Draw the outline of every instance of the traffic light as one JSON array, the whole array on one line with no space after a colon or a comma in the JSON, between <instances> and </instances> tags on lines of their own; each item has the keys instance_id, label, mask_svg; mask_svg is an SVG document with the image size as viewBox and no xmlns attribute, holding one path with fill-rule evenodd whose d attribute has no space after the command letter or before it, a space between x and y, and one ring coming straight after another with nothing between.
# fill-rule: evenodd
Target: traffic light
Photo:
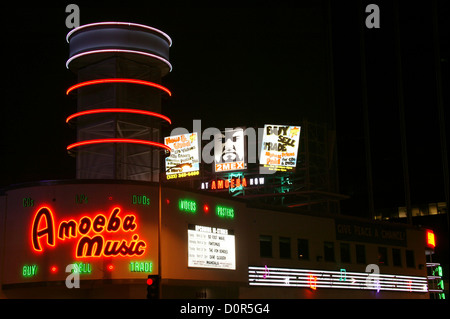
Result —
<instances>
[{"instance_id":1,"label":"traffic light","mask_svg":"<svg viewBox=\"0 0 450 319\"><path fill-rule=\"evenodd\" d=\"M158 299L160 298L159 293L160 287L160 276L158 275L148 275L147 284L147 299Z\"/></svg>"}]
</instances>

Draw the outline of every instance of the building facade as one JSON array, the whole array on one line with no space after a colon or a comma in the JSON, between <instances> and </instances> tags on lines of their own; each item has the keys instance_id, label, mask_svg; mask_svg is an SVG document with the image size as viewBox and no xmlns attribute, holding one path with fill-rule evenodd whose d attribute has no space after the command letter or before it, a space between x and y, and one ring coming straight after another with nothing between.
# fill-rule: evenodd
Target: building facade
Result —
<instances>
[{"instance_id":1,"label":"building facade","mask_svg":"<svg viewBox=\"0 0 450 319\"><path fill-rule=\"evenodd\" d=\"M347 218L343 216L297 213L253 207L245 202L193 191L160 186L155 183L122 181L79 180L39 183L6 190L0 198L1 210L1 273L2 297L10 298L146 298L147 275L161 275L161 298L422 298L429 298L426 263L426 231L412 226ZM79 287L70 287L76 276L73 269L79 276Z\"/></svg>"},{"instance_id":2,"label":"building facade","mask_svg":"<svg viewBox=\"0 0 450 319\"><path fill-rule=\"evenodd\" d=\"M261 167L277 171L269 175L246 175L241 172L250 164L240 158L246 151L234 154L226 148L242 137L240 145L244 147L242 130L220 132L214 137L221 151L214 160L215 171L202 180L188 178L198 176L198 157L190 155L201 138L192 132L162 141L160 123L171 122L161 111L161 98L171 96L170 90L161 85L161 78L172 69L167 56L172 41L165 33L147 26L118 22L103 22L79 27L68 33L70 52L67 67L78 75L78 83L67 89L67 94L77 94L77 112L67 118L68 124L76 120L77 140L66 149L77 157L77 180L38 182L8 187L0 192L0 296L6 298L111 298L134 299L147 298L146 290L155 283L158 291L150 294L153 298L412 298L429 298L426 258L428 231L417 227L345 217L336 213L338 200L344 198L336 192L334 137L325 127L307 124L307 138L300 139L301 125L265 125L267 139L263 155L269 158L266 163L253 163L258 173ZM165 163L170 167L171 179L186 178L187 184L169 182L167 166L162 179L163 156L161 150L172 152L175 156ZM292 178L296 165L302 173ZM173 149L166 144L181 143Z\"/></svg>"}]
</instances>

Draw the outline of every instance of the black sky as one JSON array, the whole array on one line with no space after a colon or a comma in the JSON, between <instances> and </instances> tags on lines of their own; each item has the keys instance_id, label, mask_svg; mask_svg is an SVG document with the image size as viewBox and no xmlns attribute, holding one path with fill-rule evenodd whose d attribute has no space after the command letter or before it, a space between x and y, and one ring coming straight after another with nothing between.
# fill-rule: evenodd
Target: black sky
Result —
<instances>
[{"instance_id":1,"label":"black sky","mask_svg":"<svg viewBox=\"0 0 450 319\"><path fill-rule=\"evenodd\" d=\"M360 26L358 1L334 1L331 5L332 56L326 48L331 44L326 41L326 1L306 1L288 6L270 5L231 7L152 6L147 2L97 2L86 5L80 2L81 24L102 21L123 21L141 23L158 28L169 34L174 41L169 55L174 70L162 81L174 94L163 106L166 114L172 118L173 126L192 129L192 119L202 119L202 127L261 126L268 122L292 123L305 117L327 121L333 116L323 108L332 100L328 75L333 76L339 163L340 192L353 197L342 203L342 213L365 216L367 209L367 190L361 94L360 53ZM70 2L62 2L58 6L46 7L41 3L12 6L2 19L4 34L2 46L4 86L1 111L0 162L0 187L28 181L75 178L75 162L65 151L67 145L75 141L75 130L65 125L65 118L76 110L76 98L65 96L66 89L76 82L76 76L65 68L68 52L65 6ZM431 1L400 2L401 44L408 158L413 204L444 201L442 168L437 107ZM364 29L371 147L375 203L376 209L401 206L405 204L403 181L397 90L393 0L362 1L362 9L369 3L378 3L381 13L381 29ZM449 95L449 10L444 1L438 1L445 115L448 119Z\"/></svg>"}]
</instances>

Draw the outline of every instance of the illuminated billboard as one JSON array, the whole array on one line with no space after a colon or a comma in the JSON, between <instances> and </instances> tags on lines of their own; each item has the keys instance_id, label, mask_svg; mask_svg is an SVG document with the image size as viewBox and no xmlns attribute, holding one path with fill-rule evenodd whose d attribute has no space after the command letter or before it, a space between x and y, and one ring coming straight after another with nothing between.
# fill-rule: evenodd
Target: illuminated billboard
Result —
<instances>
[{"instance_id":1,"label":"illuminated billboard","mask_svg":"<svg viewBox=\"0 0 450 319\"><path fill-rule=\"evenodd\" d=\"M163 142L171 148L171 154L165 160L166 179L172 179L181 178L199 175L199 147L197 133L192 133L166 137Z\"/></svg>"},{"instance_id":2,"label":"illuminated billboard","mask_svg":"<svg viewBox=\"0 0 450 319\"><path fill-rule=\"evenodd\" d=\"M227 129L222 133L214 135L214 172L218 173L245 169L245 153L244 132L242 128L238 128L234 129Z\"/></svg>"},{"instance_id":3,"label":"illuminated billboard","mask_svg":"<svg viewBox=\"0 0 450 319\"><path fill-rule=\"evenodd\" d=\"M298 152L299 140L301 128L300 126L279 125L272 125L266 124L264 127L260 157L260 172L265 173L272 171L293 172L296 166Z\"/></svg>"},{"instance_id":4,"label":"illuminated billboard","mask_svg":"<svg viewBox=\"0 0 450 319\"><path fill-rule=\"evenodd\" d=\"M156 249L158 222L157 189L152 187L132 184L115 185L102 183L82 184L75 183L38 186L8 191L8 207L14 214L9 214L2 240L6 242L4 249L5 260L1 270L6 274L2 284L7 284L65 280L68 274L68 266L76 267L71 269L80 274L82 279L96 280L108 278L113 279L136 279L148 274L158 274L158 254Z\"/></svg>"},{"instance_id":5,"label":"illuminated billboard","mask_svg":"<svg viewBox=\"0 0 450 319\"><path fill-rule=\"evenodd\" d=\"M221 269L232 270L236 270L235 245L235 238L233 230L197 225L188 225L188 267Z\"/></svg>"}]
</instances>

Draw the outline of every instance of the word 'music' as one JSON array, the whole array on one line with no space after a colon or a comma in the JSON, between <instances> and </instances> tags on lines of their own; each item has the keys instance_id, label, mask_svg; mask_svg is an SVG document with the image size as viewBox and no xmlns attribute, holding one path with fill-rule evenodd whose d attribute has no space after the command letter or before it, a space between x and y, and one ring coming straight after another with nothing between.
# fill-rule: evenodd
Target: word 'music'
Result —
<instances>
[{"instance_id":1,"label":"word 'music'","mask_svg":"<svg viewBox=\"0 0 450 319\"><path fill-rule=\"evenodd\" d=\"M42 207L36 211L31 229L31 242L33 250L37 252L44 252L43 244L55 248L57 240L63 241L67 239L79 238L75 251L75 258L102 257L115 257L120 256L125 257L140 256L144 254L147 246L146 242L139 239L138 234L134 234L128 242L126 239L118 240L105 239L102 235L105 232L112 234L116 233L119 234L130 232L134 232L137 228L136 216L133 214L128 214L122 217L120 215L121 209L118 207L113 208L108 218L102 214L98 214L93 218L86 216L82 217L77 221L73 219L61 221L55 228L55 218L53 213L49 207Z\"/></svg>"}]
</instances>

